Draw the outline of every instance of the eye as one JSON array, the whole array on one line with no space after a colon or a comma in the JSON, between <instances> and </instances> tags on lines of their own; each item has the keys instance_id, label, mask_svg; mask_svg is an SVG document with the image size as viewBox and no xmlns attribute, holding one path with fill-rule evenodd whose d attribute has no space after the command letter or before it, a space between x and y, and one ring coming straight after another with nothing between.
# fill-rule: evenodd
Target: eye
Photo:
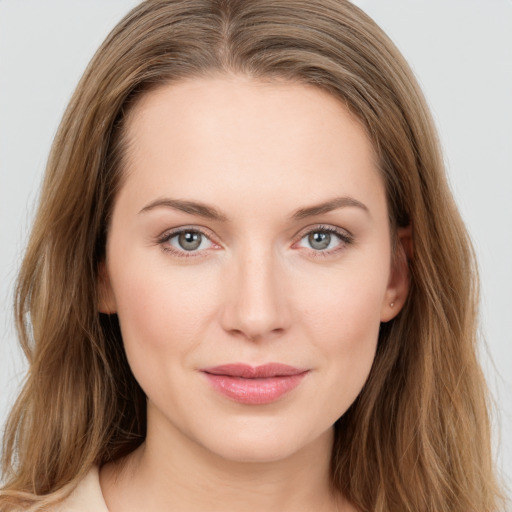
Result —
<instances>
[{"instance_id":1,"label":"eye","mask_svg":"<svg viewBox=\"0 0 512 512\"><path fill-rule=\"evenodd\" d=\"M319 227L306 233L298 242L298 246L314 250L314 251L327 253L335 251L352 242L352 237L346 233L332 227Z\"/></svg>"},{"instance_id":2,"label":"eye","mask_svg":"<svg viewBox=\"0 0 512 512\"><path fill-rule=\"evenodd\" d=\"M311 233L307 236L307 240L310 247L316 250L321 250L328 249L331 244L333 237L331 233L321 232L318 231Z\"/></svg>"},{"instance_id":3,"label":"eye","mask_svg":"<svg viewBox=\"0 0 512 512\"><path fill-rule=\"evenodd\" d=\"M179 255L187 256L187 253L196 253L213 247L214 245L212 241L203 233L196 229L183 229L181 230L165 234L159 241L159 242L165 250L175 253Z\"/></svg>"}]
</instances>

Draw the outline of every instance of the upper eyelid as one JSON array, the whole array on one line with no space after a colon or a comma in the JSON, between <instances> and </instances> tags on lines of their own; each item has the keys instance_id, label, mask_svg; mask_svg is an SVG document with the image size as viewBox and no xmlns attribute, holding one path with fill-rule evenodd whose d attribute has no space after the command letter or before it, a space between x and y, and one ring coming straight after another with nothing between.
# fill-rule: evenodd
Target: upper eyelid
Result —
<instances>
[{"instance_id":1,"label":"upper eyelid","mask_svg":"<svg viewBox=\"0 0 512 512\"><path fill-rule=\"evenodd\" d=\"M342 238L344 234L348 238L353 239L354 235L346 229L337 226L326 224L317 224L319 225L308 226L300 230L294 238L297 241L301 239L308 234L317 231L327 231L341 236Z\"/></svg>"},{"instance_id":2,"label":"upper eyelid","mask_svg":"<svg viewBox=\"0 0 512 512\"><path fill-rule=\"evenodd\" d=\"M205 256L208 249L212 249L212 247L198 250L188 251L173 246L170 241L175 237L184 232L190 231L191 232L198 232L208 240L212 245L218 247L213 247L215 250L222 246L214 238L206 232L205 228L196 226L173 228L166 230L156 237L156 244L158 245L167 252L174 253L175 256L198 257Z\"/></svg>"},{"instance_id":3,"label":"upper eyelid","mask_svg":"<svg viewBox=\"0 0 512 512\"><path fill-rule=\"evenodd\" d=\"M198 232L213 242L215 238L208 229L201 226L195 226L182 226L175 228L171 228L163 231L157 238L159 240L163 240L171 238L183 232L191 231L192 232Z\"/></svg>"},{"instance_id":4,"label":"upper eyelid","mask_svg":"<svg viewBox=\"0 0 512 512\"><path fill-rule=\"evenodd\" d=\"M162 250L179 258L199 258L204 257L207 255L206 251L212 247L199 250L195 250L189 251L175 247L169 241L183 232L198 232L208 240L213 245L219 247L219 244L210 236L204 232L204 228L195 226L193 227L182 227L166 230L161 235L156 238L156 244L161 247Z\"/></svg>"},{"instance_id":5,"label":"upper eyelid","mask_svg":"<svg viewBox=\"0 0 512 512\"><path fill-rule=\"evenodd\" d=\"M316 259L319 258L331 258L335 256L346 249L354 243L354 236L347 230L337 226L327 225L318 225L320 226L306 228L306 231L302 230L296 238L292 245L292 248L301 242L308 234L320 231L326 231L337 236L339 243L334 247L330 249L320 250L316 250L312 248L302 247L308 256Z\"/></svg>"}]
</instances>

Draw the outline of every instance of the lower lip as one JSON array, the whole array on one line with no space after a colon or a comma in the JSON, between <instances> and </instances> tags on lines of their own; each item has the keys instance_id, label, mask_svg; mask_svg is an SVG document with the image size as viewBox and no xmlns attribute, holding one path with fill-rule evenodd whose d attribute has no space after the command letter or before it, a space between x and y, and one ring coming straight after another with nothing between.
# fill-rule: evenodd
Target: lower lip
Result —
<instances>
[{"instance_id":1,"label":"lower lip","mask_svg":"<svg viewBox=\"0 0 512 512\"><path fill-rule=\"evenodd\" d=\"M299 374L284 376L279 376L264 378L243 378L224 375L218 375L206 373L205 374L214 388L223 395L239 403L254 405L268 404L276 401L281 397L292 390L297 387L308 372L307 371Z\"/></svg>"}]
</instances>

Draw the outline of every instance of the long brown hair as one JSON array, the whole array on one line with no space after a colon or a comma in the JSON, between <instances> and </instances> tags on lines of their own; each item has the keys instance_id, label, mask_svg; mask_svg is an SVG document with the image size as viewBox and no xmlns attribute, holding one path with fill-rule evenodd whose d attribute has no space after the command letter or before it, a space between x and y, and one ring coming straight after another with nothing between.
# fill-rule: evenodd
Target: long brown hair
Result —
<instances>
[{"instance_id":1,"label":"long brown hair","mask_svg":"<svg viewBox=\"0 0 512 512\"><path fill-rule=\"evenodd\" d=\"M0 496L0 511L21 506L39 508L64 497L94 464L101 465L133 451L145 438L145 396L132 375L125 357L116 316L98 314L98 267L104 255L106 235L113 199L121 184L124 148L124 119L136 100L153 87L186 78L225 73L315 85L337 97L361 120L375 148L386 187L391 227L412 226L414 252L410 259L411 289L404 308L397 318L381 326L375 363L360 396L336 425L332 461L332 482L361 512L410 511L497 511L499 490L494 478L491 454L487 391L476 356L477 274L470 242L448 187L433 122L412 72L394 45L367 15L346 0L147 0L134 9L117 25L97 52L79 84L62 121L50 155L37 215L15 292L18 335L30 365L26 382L7 423L3 455L3 470L6 483Z\"/></svg>"}]
</instances>

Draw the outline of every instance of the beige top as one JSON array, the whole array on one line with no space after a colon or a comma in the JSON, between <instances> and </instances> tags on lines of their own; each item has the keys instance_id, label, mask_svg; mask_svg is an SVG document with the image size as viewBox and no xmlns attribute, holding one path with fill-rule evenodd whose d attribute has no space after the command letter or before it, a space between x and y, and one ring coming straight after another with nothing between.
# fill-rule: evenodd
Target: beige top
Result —
<instances>
[{"instance_id":1,"label":"beige top","mask_svg":"<svg viewBox=\"0 0 512 512\"><path fill-rule=\"evenodd\" d=\"M102 494L99 481L99 472L97 467L93 467L83 480L79 484L70 496L56 508L51 510L55 512L109 512Z\"/></svg>"}]
</instances>

